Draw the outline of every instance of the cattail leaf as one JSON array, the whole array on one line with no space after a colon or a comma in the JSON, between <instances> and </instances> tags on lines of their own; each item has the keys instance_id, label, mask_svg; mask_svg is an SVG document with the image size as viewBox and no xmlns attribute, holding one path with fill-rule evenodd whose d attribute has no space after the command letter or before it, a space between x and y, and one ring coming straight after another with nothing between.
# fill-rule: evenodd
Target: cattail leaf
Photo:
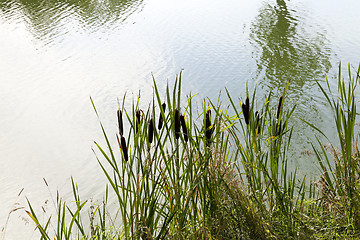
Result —
<instances>
[{"instance_id":1,"label":"cattail leaf","mask_svg":"<svg viewBox=\"0 0 360 240\"><path fill-rule=\"evenodd\" d=\"M184 138L185 142L189 141L188 140L188 136L187 129L184 116L182 115L180 115L180 121L181 125Z\"/></svg>"},{"instance_id":2,"label":"cattail leaf","mask_svg":"<svg viewBox=\"0 0 360 240\"><path fill-rule=\"evenodd\" d=\"M174 113L174 117L175 125L174 123L175 133L175 138L178 139L179 139L180 133L180 114L178 110L176 109L175 109Z\"/></svg>"},{"instance_id":3,"label":"cattail leaf","mask_svg":"<svg viewBox=\"0 0 360 240\"><path fill-rule=\"evenodd\" d=\"M282 130L284 130L282 128L282 124L281 119L280 121L276 123L275 132L275 136L279 136L280 135Z\"/></svg>"},{"instance_id":4,"label":"cattail leaf","mask_svg":"<svg viewBox=\"0 0 360 240\"><path fill-rule=\"evenodd\" d=\"M161 112L160 113L158 127L159 131L162 127L163 125L163 118ZM166 107L166 103L163 103L161 107L164 113L165 113Z\"/></svg>"}]
</instances>

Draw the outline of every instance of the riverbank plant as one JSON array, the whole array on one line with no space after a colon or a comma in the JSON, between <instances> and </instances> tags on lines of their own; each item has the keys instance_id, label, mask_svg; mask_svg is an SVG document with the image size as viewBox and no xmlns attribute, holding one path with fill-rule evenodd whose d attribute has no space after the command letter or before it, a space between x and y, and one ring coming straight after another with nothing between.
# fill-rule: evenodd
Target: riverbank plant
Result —
<instances>
[{"instance_id":1,"label":"riverbank plant","mask_svg":"<svg viewBox=\"0 0 360 240\"><path fill-rule=\"evenodd\" d=\"M359 237L360 233L360 187L359 183L360 171L359 138L359 134L356 121L358 116L357 107L359 100L360 66L353 76L351 74L351 67L349 63L348 68L349 76L347 82L341 75L341 65L339 66L338 87L338 93L333 93L327 78L325 87L318 83L319 87L323 93L332 111L335 122L335 127L339 141L329 146L322 144L317 138L319 149L313 145L313 149L316 155L322 174L318 183L320 187L319 196L319 201L321 212L321 221L327 228L321 230L324 234L339 237L350 236ZM324 135L319 129L317 130Z\"/></svg>"},{"instance_id":2,"label":"riverbank plant","mask_svg":"<svg viewBox=\"0 0 360 240\"><path fill-rule=\"evenodd\" d=\"M359 202L359 150L357 146L356 119L357 90L360 78L359 71L352 77L349 69L349 81L345 81L339 72L338 98L331 94L328 80L325 89L322 83L317 83L333 111L339 142L326 149L319 139L312 147L322 172L319 181L311 182L297 176L297 171L290 168L289 152L292 134L297 129L290 124L295 107L287 105L287 87L277 96L271 92L263 99L256 99L256 89L251 94L246 86L246 95L238 101L226 90L226 100L204 100L201 107L197 108L192 95L183 100L181 92L181 72L172 89L168 85L163 96L154 81L153 98L147 109L140 109L140 97L133 101L130 109L126 108L125 97L114 112L118 122L117 142L112 143L99 119L105 142L105 147L95 142L95 155L101 169L108 181L103 204L99 206L89 206L88 202L80 199L76 183L72 181L74 200L72 204L66 204L58 195L56 203L57 211L55 219L49 218L41 221L29 202L29 215L35 223L43 239L133 239L324 239L342 237L352 238L359 235L360 225ZM108 208L109 199L116 202L117 207ZM321 127L307 123L323 135ZM96 114L100 118L93 100L91 100ZM85 213L89 214L87 221Z\"/></svg>"}]
</instances>

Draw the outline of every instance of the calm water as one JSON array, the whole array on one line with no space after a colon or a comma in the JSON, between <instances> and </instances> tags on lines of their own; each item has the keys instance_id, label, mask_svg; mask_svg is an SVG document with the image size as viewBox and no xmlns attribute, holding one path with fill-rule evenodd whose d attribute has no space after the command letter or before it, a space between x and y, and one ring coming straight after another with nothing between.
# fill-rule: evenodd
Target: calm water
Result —
<instances>
[{"instance_id":1,"label":"calm water","mask_svg":"<svg viewBox=\"0 0 360 240\"><path fill-rule=\"evenodd\" d=\"M135 1L101 0L45 0L38 1L26 0L2 0L0 4L0 179L0 227L3 227L14 202L25 205L25 196L29 197L39 212L45 201L56 197L56 189L66 198L70 199L70 176L74 176L83 198L101 199L105 180L91 150L94 140L102 142L100 129L89 99L92 95L107 131L115 133L117 99L127 92L129 97L141 90L141 95L145 106L152 93L152 73L161 88L173 80L178 72L183 69L183 92L199 93L199 99L206 96L215 98L220 90L228 88L234 96L244 96L246 81L252 89L257 83L260 95L271 89L277 92L290 80L289 101L299 105L295 115L324 126L329 126L326 131L331 135L331 119L313 80L323 80L326 73L332 78L336 73L340 60L346 65L349 61L356 67L360 60L359 1L311 0L282 1L188 0L141 0ZM4 239L32 239L38 236L23 209L12 213ZM313 133L299 122L296 141L306 149ZM309 159L300 155L294 157L294 164L304 172L314 172ZM17 195L22 188L26 188L18 200ZM44 185L43 178L49 183L49 189Z\"/></svg>"}]
</instances>

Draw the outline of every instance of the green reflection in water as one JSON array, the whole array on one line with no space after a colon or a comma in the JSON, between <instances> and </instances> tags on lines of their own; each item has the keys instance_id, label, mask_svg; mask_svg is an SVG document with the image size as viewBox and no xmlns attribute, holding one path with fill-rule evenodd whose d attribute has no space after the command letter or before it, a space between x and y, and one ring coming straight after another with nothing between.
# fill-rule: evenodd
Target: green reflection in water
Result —
<instances>
[{"instance_id":1,"label":"green reflection in water","mask_svg":"<svg viewBox=\"0 0 360 240\"><path fill-rule=\"evenodd\" d=\"M305 84L315 79L322 80L331 67L330 59L331 53L325 31L312 26L306 23L306 21L311 21L310 15L302 19L295 9L289 9L284 0L277 0L275 5L266 4L260 9L260 13L256 18L251 27L250 42L254 49L254 56L257 62L258 71L257 75L264 78L260 83L272 89L282 88L290 79L292 88L301 90ZM306 11L302 9L298 9L302 16L306 15Z\"/></svg>"},{"instance_id":2,"label":"green reflection in water","mask_svg":"<svg viewBox=\"0 0 360 240\"><path fill-rule=\"evenodd\" d=\"M0 2L0 8L1 18L6 20L15 21L18 19L22 19L26 22L29 29L36 37L45 39L48 38L54 38L54 35L61 35L75 28L80 31L88 30L92 32L102 29L113 29L117 27L123 22L125 22L128 17L135 12L141 11L143 0L59 0L43 0L39 1L27 0L9 0Z\"/></svg>"},{"instance_id":3,"label":"green reflection in water","mask_svg":"<svg viewBox=\"0 0 360 240\"><path fill-rule=\"evenodd\" d=\"M316 175L317 171L313 167L311 157L300 155L303 151L311 148L309 143L314 141L314 132L304 123L299 119L301 118L316 124L316 126L330 126L326 119L330 112L322 102L322 94L316 85L314 80L325 81L325 76L329 71L331 67L330 61L332 54L329 41L326 37L326 32L321 26L317 25L315 20L304 8L300 6L295 9L291 9L284 0L277 0L275 4L271 4L265 3L259 11L258 15L252 23L250 34L250 43L253 48L253 57L255 58L257 66L257 72L256 77L259 87L267 93L270 88L278 96L290 80L286 103L290 105L298 104L293 116L292 123L296 126L296 130L293 134L292 149L287 155L294 159L292 167L300 167L299 172L300 175ZM332 130L322 128L327 133Z\"/></svg>"}]
</instances>

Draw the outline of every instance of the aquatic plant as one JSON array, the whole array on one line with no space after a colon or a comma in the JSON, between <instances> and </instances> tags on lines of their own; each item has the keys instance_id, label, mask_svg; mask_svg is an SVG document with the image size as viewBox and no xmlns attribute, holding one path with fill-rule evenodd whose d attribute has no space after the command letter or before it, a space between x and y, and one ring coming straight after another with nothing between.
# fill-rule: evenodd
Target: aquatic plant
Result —
<instances>
[{"instance_id":1,"label":"aquatic plant","mask_svg":"<svg viewBox=\"0 0 360 240\"><path fill-rule=\"evenodd\" d=\"M256 88L250 97L247 85L245 101L236 102L226 89L228 104L224 106L219 97L216 103L208 99L204 101L202 109L196 113L192 95L181 100L181 74L176 78L172 92L167 85L164 98L159 91L154 79L154 99L145 112L139 109L140 98L133 102L130 112L125 107L125 97L117 112L119 130L117 134L118 147L110 142L102 124L99 120L106 144L104 148L95 142L95 156L110 186L106 187L104 204L95 209L90 207L90 217L89 226L83 225L82 217L87 201L80 200L77 186L72 179L74 201L71 207L58 197L56 203L58 211L55 220L48 218L42 223L30 204L28 213L35 223L43 239L71 239L75 238L90 239L288 239L354 237L359 235L360 224L359 151L357 146L356 121L356 91L360 78L360 68L348 83L339 75L338 87L340 96L332 98L327 80L328 91L318 82L319 87L333 110L335 123L339 138L339 147L331 145L331 155L318 138L319 149L313 143L313 150L323 173L318 182L311 183L297 175L297 169L290 171L288 154L294 128L291 124L291 117L296 107L287 105L287 85L277 99L271 91L264 99L256 99ZM108 199L115 199L118 210L117 221L113 221L107 205ZM307 123L323 135L319 128L308 122ZM100 119L94 102L91 98L96 115ZM113 197L109 197L109 188L113 190ZM115 158L117 150L120 154L120 159ZM159 116L156 129L155 116Z\"/></svg>"}]
</instances>

